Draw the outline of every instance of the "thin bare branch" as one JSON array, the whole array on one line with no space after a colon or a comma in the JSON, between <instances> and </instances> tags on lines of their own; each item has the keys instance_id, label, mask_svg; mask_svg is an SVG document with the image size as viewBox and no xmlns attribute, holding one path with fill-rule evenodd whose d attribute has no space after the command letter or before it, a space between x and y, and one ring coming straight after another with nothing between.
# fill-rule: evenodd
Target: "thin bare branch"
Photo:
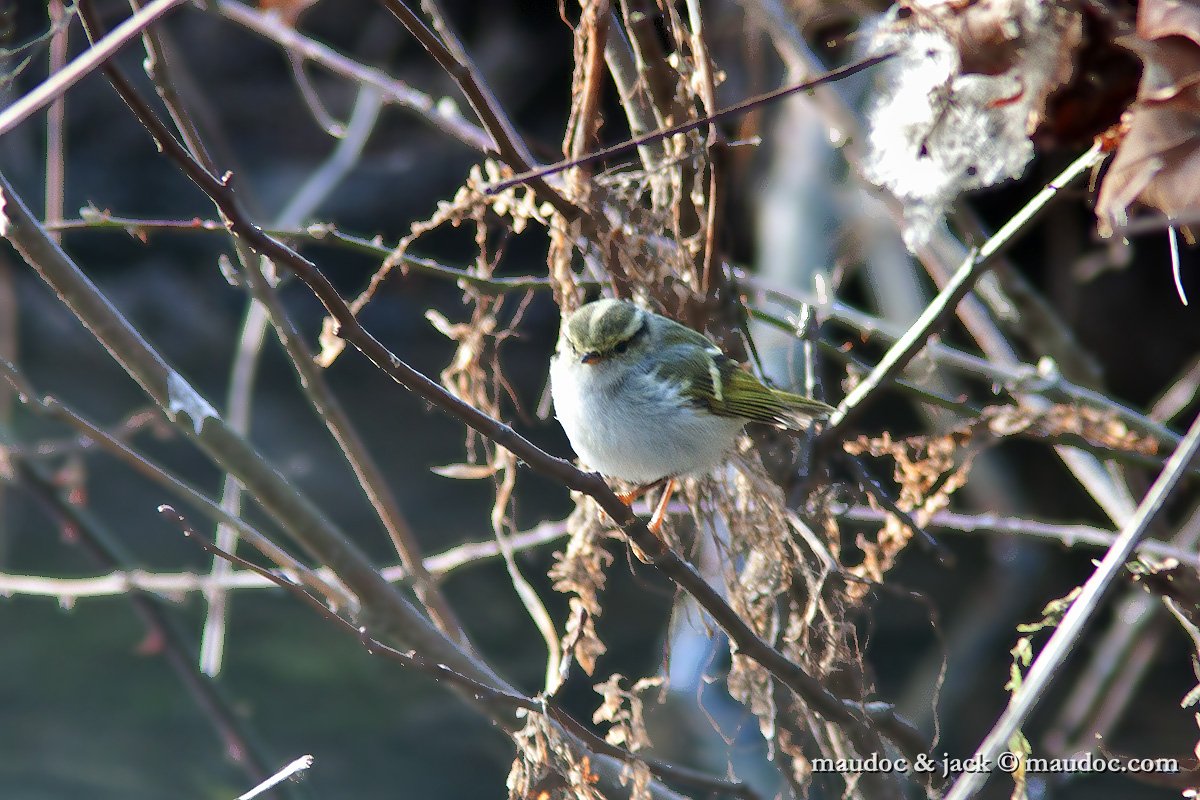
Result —
<instances>
[{"instance_id":1,"label":"thin bare branch","mask_svg":"<svg viewBox=\"0 0 1200 800\"><path fill-rule=\"evenodd\" d=\"M883 53L825 73L814 79L758 95L742 102L710 114L624 141L578 158L568 159L523 172L512 178L487 186L486 191L491 195L524 183L535 183L549 175L586 164L605 160L612 157L676 135L687 133L725 118L740 115L752 109L790 95L809 90L851 76L890 59L894 53Z\"/></svg>"},{"instance_id":2,"label":"thin bare branch","mask_svg":"<svg viewBox=\"0 0 1200 800\"><path fill-rule=\"evenodd\" d=\"M990 514L966 514L945 511L932 514L925 527L969 534L987 532L1021 536L1052 541L1069 548L1084 547L1110 548L1117 539L1117 532L1087 525L1056 523ZM1200 556L1194 550L1158 540L1149 539L1141 542L1136 549L1136 553L1161 558L1172 558L1200 570ZM878 523L886 519L888 513L865 507L850 507L836 513L839 517L850 521Z\"/></svg>"},{"instance_id":3,"label":"thin bare branch","mask_svg":"<svg viewBox=\"0 0 1200 800\"><path fill-rule=\"evenodd\" d=\"M423 119L476 151L485 152L492 148L492 138L480 127L464 118L455 105L447 98L436 99L407 85L378 69L364 65L339 53L335 50L304 35L284 22L280 15L258 10L237 0L217 0L215 7L222 16L265 38L275 42L288 51L360 86L372 86L379 90L386 101L414 111Z\"/></svg>"},{"instance_id":4,"label":"thin bare branch","mask_svg":"<svg viewBox=\"0 0 1200 800\"><path fill-rule=\"evenodd\" d=\"M469 62L461 58L401 0L377 0L401 22L459 87L493 141L493 149L515 172L529 171L534 163L533 157L482 78ZM563 218L569 221L579 219L582 211L540 177L530 177L527 181L542 200L550 203Z\"/></svg>"},{"instance_id":5,"label":"thin bare branch","mask_svg":"<svg viewBox=\"0 0 1200 800\"><path fill-rule=\"evenodd\" d=\"M255 590L274 587L274 583L251 571L230 571L219 577L191 572L165 573L130 570L83 578L64 578L48 576L0 574L0 596L20 595L57 598L62 605L72 605L77 599L114 596L138 590L174 598L211 589L214 582L224 591ZM424 559L424 567L430 574L442 578L462 568L484 564L502 555L500 542L492 540L465 543ZM507 537L513 552L521 552L555 542L568 535L566 521L544 523L532 529ZM408 581L411 573L402 564L381 568L380 573L387 582L398 583ZM319 579L336 583L336 577L327 567L312 571ZM303 574L285 567L284 574L303 583ZM306 584L320 593L320 587Z\"/></svg>"},{"instance_id":6,"label":"thin bare branch","mask_svg":"<svg viewBox=\"0 0 1200 800\"><path fill-rule=\"evenodd\" d=\"M237 800L251 800L280 783L310 768L314 762L314 757L309 754L296 759L268 778L247 792L238 796Z\"/></svg>"},{"instance_id":7,"label":"thin bare branch","mask_svg":"<svg viewBox=\"0 0 1200 800\"><path fill-rule=\"evenodd\" d=\"M47 145L45 179L45 220L56 221L63 219L65 199L65 138L66 104L64 95L58 95L50 105L47 115L46 141ZM47 6L52 32L50 41L48 74L53 75L62 70L67 60L70 27L64 0L49 0Z\"/></svg>"},{"instance_id":8,"label":"thin bare branch","mask_svg":"<svg viewBox=\"0 0 1200 800\"><path fill-rule=\"evenodd\" d=\"M40 85L13 103L0 114L0 135L6 133L40 109L52 102L81 79L101 66L132 39L140 34L142 30L184 2L184 0L152 0L146 7L132 15L85 52L75 58L65 68L50 76Z\"/></svg>"}]
</instances>

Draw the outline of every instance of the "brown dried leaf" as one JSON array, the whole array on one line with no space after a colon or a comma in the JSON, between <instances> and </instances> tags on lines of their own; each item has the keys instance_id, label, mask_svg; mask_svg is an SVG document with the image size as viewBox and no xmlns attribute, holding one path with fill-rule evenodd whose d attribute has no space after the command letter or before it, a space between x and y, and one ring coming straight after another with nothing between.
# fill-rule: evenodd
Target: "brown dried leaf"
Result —
<instances>
[{"instance_id":1,"label":"brown dried leaf","mask_svg":"<svg viewBox=\"0 0 1200 800\"><path fill-rule=\"evenodd\" d=\"M578 597L572 597L569 601L570 611L562 644L563 651L573 653L574 657L588 676L593 676L596 660L608 650L596 633L593 618Z\"/></svg>"},{"instance_id":2,"label":"brown dried leaf","mask_svg":"<svg viewBox=\"0 0 1200 800\"><path fill-rule=\"evenodd\" d=\"M598 597L605 584L605 569L612 561L612 556L600 543L600 539L608 533L598 509L590 499L579 498L576 510L568 521L571 537L565 552L555 553L555 563L548 572L556 592L576 595L569 600L570 611L562 643L563 652L570 652L589 676L593 674L596 659L607 650L596 631L594 621L603 611Z\"/></svg>"},{"instance_id":3,"label":"brown dried leaf","mask_svg":"<svg viewBox=\"0 0 1200 800\"><path fill-rule=\"evenodd\" d=\"M512 735L518 751L506 782L510 800L527 800L544 797L569 797L573 800L604 800L604 796L594 788L597 778L591 768L589 756L577 756L543 714L530 714L524 728Z\"/></svg>"},{"instance_id":4,"label":"brown dried leaf","mask_svg":"<svg viewBox=\"0 0 1200 800\"><path fill-rule=\"evenodd\" d=\"M605 735L605 740L614 745L624 747L633 753L652 745L644 722L644 702L641 695L650 689L661 687L663 680L659 677L639 679L628 691L622 688L621 683L624 679L622 675L614 673L605 681L592 687L604 699L591 718L594 724L605 722L611 724Z\"/></svg>"},{"instance_id":5,"label":"brown dried leaf","mask_svg":"<svg viewBox=\"0 0 1200 800\"><path fill-rule=\"evenodd\" d=\"M895 462L893 479L899 487L897 506L910 515L917 525L924 526L934 514L948 507L951 496L966 483L974 459L980 450L1012 436L1041 439L1076 436L1097 447L1148 454L1156 452L1157 443L1132 431L1115 415L1089 407L1069 405L1055 405L1038 411L1018 406L993 406L984 409L980 417L939 436L916 436L896 441L886 432L875 438L862 437L844 444L845 451L854 455L888 456ZM860 534L856 542L864 555L863 561L848 571L870 581L881 581L914 533L897 516L890 514L874 541ZM858 584L847 587L851 597L856 599L867 593L867 585Z\"/></svg>"},{"instance_id":6,"label":"brown dried leaf","mask_svg":"<svg viewBox=\"0 0 1200 800\"><path fill-rule=\"evenodd\" d=\"M731 663L726 682L730 696L747 707L757 717L759 729L765 740L770 743L775 742L776 728L776 709L772 687L772 676L757 662L739 653L731 653Z\"/></svg>"},{"instance_id":7,"label":"brown dried leaf","mask_svg":"<svg viewBox=\"0 0 1200 800\"><path fill-rule=\"evenodd\" d=\"M1123 120L1127 130L1102 184L1096 206L1100 232L1106 236L1128 220L1128 208L1137 201L1157 208L1172 218L1200 207L1200 85L1200 5L1190 0L1143 0L1138 10L1137 35L1119 41L1143 60L1144 69L1135 104Z\"/></svg>"}]
</instances>

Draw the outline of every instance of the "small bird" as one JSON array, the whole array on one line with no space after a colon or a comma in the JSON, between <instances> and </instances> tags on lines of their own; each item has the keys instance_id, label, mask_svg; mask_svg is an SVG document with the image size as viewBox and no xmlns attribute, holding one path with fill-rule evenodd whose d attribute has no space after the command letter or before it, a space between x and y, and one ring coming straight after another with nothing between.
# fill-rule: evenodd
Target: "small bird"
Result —
<instances>
[{"instance_id":1,"label":"small bird","mask_svg":"<svg viewBox=\"0 0 1200 800\"><path fill-rule=\"evenodd\" d=\"M628 503L665 478L668 482L650 524L651 531L659 529L678 477L707 470L722 461L749 420L794 430L806 429L813 419L826 416L835 409L821 402L769 387L741 368L704 335L666 317L621 300L602 299L584 305L563 319L550 373L554 411L576 453L585 464L605 476L637 485L637 489L620 497Z\"/></svg>"}]
</instances>

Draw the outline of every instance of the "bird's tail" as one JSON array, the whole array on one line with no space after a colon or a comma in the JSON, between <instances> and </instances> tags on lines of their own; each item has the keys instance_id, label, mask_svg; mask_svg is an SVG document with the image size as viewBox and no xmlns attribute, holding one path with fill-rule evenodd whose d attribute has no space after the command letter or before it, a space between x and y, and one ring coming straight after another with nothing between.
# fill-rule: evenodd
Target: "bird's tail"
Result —
<instances>
[{"instance_id":1,"label":"bird's tail","mask_svg":"<svg viewBox=\"0 0 1200 800\"><path fill-rule=\"evenodd\" d=\"M780 402L780 407L776 417L779 424L784 427L795 430L805 430L809 428L814 420L827 418L837 409L820 401L797 394L776 389L772 389L773 393Z\"/></svg>"}]
</instances>

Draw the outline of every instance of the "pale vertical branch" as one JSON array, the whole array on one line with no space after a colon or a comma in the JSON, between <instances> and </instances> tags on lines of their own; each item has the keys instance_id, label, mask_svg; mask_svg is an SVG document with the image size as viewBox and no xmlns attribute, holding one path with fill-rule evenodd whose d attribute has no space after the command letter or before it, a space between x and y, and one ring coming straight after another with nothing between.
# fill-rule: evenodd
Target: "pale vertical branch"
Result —
<instances>
[{"instance_id":1,"label":"pale vertical branch","mask_svg":"<svg viewBox=\"0 0 1200 800\"><path fill-rule=\"evenodd\" d=\"M621 100L621 105L626 115L631 135L635 137L644 136L654 131L658 124L648 90L641 81L633 50L615 11L610 11L608 25L608 35L605 41L605 60ZM661 159L663 154L661 142L637 148L644 169L650 171Z\"/></svg>"},{"instance_id":2,"label":"pale vertical branch","mask_svg":"<svg viewBox=\"0 0 1200 800\"><path fill-rule=\"evenodd\" d=\"M276 219L277 227L299 226L340 183L356 162L375 125L380 107L380 96L375 90L365 87L360 90L347 133L324 164L315 172ZM264 285L250 299L239 337L227 398L227 411L230 426L242 436L248 436L251 428L254 386L261 353L271 321L271 314L261 298L262 293L273 291L269 285ZM228 609L228 594L219 588L221 578L231 571L232 565L226 559L214 557L212 571L214 589L205 595L208 606L200 647L201 667L209 676L220 672ZM221 506L235 517L241 513L243 487L234 475L227 473L222 487ZM217 525L216 546L228 552L236 552L237 531L224 523ZM259 275L258 258L252 253L238 249L247 281L257 281ZM262 283L269 284L274 278L262 275Z\"/></svg>"},{"instance_id":3,"label":"pale vertical branch","mask_svg":"<svg viewBox=\"0 0 1200 800\"><path fill-rule=\"evenodd\" d=\"M0 363L15 361L18 355L18 333L19 313L16 296L15 273L10 257L7 253L0 253ZM0 426L10 426L17 398L17 390L5 381L0 381ZM0 486L0 565L6 561L9 537L5 517L6 500L4 487Z\"/></svg>"},{"instance_id":4,"label":"pale vertical branch","mask_svg":"<svg viewBox=\"0 0 1200 800\"><path fill-rule=\"evenodd\" d=\"M66 101L64 94L55 98L48 109L46 130L47 136L45 183L45 220L48 225L60 222L63 218L65 202L65 135ZM63 0L48 0L48 13L52 32L49 49L49 76L58 73L66 64L69 40L69 25L64 23L66 12Z\"/></svg>"},{"instance_id":5,"label":"pale vertical branch","mask_svg":"<svg viewBox=\"0 0 1200 800\"><path fill-rule=\"evenodd\" d=\"M497 484L496 496L491 515L493 532L512 584L521 602L540 633L546 645L547 655L544 677L544 692L553 696L563 679L560 673L562 658L560 640L549 614L536 591L522 575L515 559L513 546L507 529L510 523L508 513L516 483L517 471L517 458L509 451L497 448L495 454L496 462L495 466L502 467L502 475Z\"/></svg>"}]
</instances>

